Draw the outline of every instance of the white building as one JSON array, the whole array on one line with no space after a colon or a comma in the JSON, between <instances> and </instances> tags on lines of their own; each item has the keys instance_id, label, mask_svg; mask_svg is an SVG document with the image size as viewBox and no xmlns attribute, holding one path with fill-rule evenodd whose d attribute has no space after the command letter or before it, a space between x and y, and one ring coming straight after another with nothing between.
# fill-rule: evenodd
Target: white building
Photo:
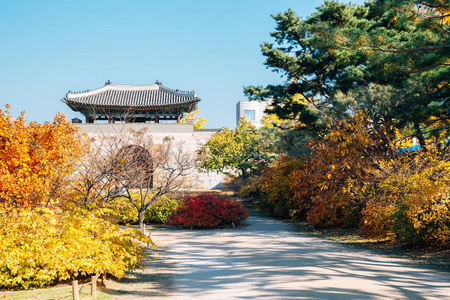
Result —
<instances>
[{"instance_id":1,"label":"white building","mask_svg":"<svg viewBox=\"0 0 450 300\"><path fill-rule=\"evenodd\" d=\"M236 105L236 125L238 124L241 117L245 118L245 120L249 122L253 125L258 128L262 127L261 121L264 115L265 115L264 111L267 105L267 102L253 101L239 101Z\"/></svg>"}]
</instances>

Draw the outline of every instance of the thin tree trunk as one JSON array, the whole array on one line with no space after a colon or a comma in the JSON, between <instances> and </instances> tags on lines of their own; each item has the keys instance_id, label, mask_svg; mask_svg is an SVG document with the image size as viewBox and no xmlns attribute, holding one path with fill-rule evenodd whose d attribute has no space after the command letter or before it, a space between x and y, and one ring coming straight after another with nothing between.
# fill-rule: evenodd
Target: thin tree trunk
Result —
<instances>
[{"instance_id":1,"label":"thin tree trunk","mask_svg":"<svg viewBox=\"0 0 450 300\"><path fill-rule=\"evenodd\" d=\"M421 130L420 128L420 124L418 122L414 122L414 127L416 135L417 139L418 137L419 143L420 145L422 150L426 150L426 143Z\"/></svg>"},{"instance_id":2,"label":"thin tree trunk","mask_svg":"<svg viewBox=\"0 0 450 300\"><path fill-rule=\"evenodd\" d=\"M140 210L138 213L139 227L141 232L145 234L144 222L145 210Z\"/></svg>"},{"instance_id":3,"label":"thin tree trunk","mask_svg":"<svg viewBox=\"0 0 450 300\"><path fill-rule=\"evenodd\" d=\"M246 175L245 169L241 169L242 174L242 178L245 179L246 179L247 176Z\"/></svg>"}]
</instances>

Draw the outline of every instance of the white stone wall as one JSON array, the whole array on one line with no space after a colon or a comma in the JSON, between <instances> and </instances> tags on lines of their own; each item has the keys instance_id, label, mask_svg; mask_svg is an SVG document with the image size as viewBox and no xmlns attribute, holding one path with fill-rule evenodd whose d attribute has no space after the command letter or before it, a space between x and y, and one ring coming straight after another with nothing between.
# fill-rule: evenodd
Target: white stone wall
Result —
<instances>
[{"instance_id":1,"label":"white stone wall","mask_svg":"<svg viewBox=\"0 0 450 300\"><path fill-rule=\"evenodd\" d=\"M84 124L75 124L80 127L82 133L86 133L91 138L100 137L106 134L119 134L128 133L132 129L137 131L147 127L147 134L149 134L155 144L161 144L166 137L172 137L175 142L183 142L183 145L188 152L195 154L196 150L200 148L216 131L213 130L209 131L205 130L197 132L193 130L193 124L186 123L158 124L137 123L119 124L92 124L82 123ZM188 175L187 181L191 182L191 186L195 189L202 190L217 189L221 189L224 175L212 172L206 173L194 170L192 174Z\"/></svg>"}]
</instances>

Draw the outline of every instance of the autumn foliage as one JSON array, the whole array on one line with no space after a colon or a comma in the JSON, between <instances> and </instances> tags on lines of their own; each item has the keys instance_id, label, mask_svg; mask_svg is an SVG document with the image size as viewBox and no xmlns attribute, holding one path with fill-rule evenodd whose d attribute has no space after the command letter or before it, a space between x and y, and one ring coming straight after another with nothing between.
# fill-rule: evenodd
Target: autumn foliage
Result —
<instances>
[{"instance_id":1,"label":"autumn foliage","mask_svg":"<svg viewBox=\"0 0 450 300\"><path fill-rule=\"evenodd\" d=\"M364 200L354 193L353 188L371 180L373 174L375 157L382 142L371 130L365 114L361 113L350 120L340 122L334 126L322 140L308 142L311 149L310 158L306 163L291 174L291 187L294 191L293 205L299 209L307 209L304 204L312 206L307 215L307 220L317 227L350 226L354 225L359 212L364 204Z\"/></svg>"},{"instance_id":2,"label":"autumn foliage","mask_svg":"<svg viewBox=\"0 0 450 300\"><path fill-rule=\"evenodd\" d=\"M366 186L362 192L367 200L367 204L362 212L361 230L364 235L375 238L393 238L402 244L421 245L437 245L441 246L450 245L450 180L448 176L450 169L450 163L448 159L448 154L443 153L434 148L430 148L427 152L407 153L402 153L398 159L380 162L380 168L377 174L377 181Z\"/></svg>"},{"instance_id":3,"label":"autumn foliage","mask_svg":"<svg viewBox=\"0 0 450 300\"><path fill-rule=\"evenodd\" d=\"M374 159L374 154L379 147L381 141L369 131L370 125L362 112L351 120L343 121L337 124L321 139L311 140L305 146L310 149L308 155L301 159L293 160L282 159L264 172L263 176L264 180L260 187L264 191L266 201L275 205L274 212L279 215L282 207L287 207L290 217L297 218L307 218L310 223L317 227L324 228L338 226L353 226L356 222L363 205L363 200L353 193L353 186L366 182L372 178Z\"/></svg>"},{"instance_id":4,"label":"autumn foliage","mask_svg":"<svg viewBox=\"0 0 450 300\"><path fill-rule=\"evenodd\" d=\"M81 170L77 167L89 150L86 138L78 133L76 127L65 120L64 115L57 115L52 123L39 124L26 122L23 113L17 118L12 118L7 111L0 110L0 289L25 289L43 286L71 279L79 278L103 272L119 277L123 276L125 271L139 266L142 255L138 241L149 241L139 232L131 230L120 230L94 202L88 207L77 207L79 194L74 189L78 176L73 176Z\"/></svg>"},{"instance_id":5,"label":"autumn foliage","mask_svg":"<svg viewBox=\"0 0 450 300\"><path fill-rule=\"evenodd\" d=\"M66 201L69 191L64 188L64 182L74 170L74 162L82 157L87 152L87 145L84 138L77 133L77 128L68 122L63 115L57 115L52 123L37 124L33 122L27 124L22 113L20 117L14 119L5 111L0 110L0 204L17 206L34 205L46 205L50 202Z\"/></svg>"},{"instance_id":6,"label":"autumn foliage","mask_svg":"<svg viewBox=\"0 0 450 300\"><path fill-rule=\"evenodd\" d=\"M139 262L143 257L142 252L137 243L138 239L143 240L142 234L134 230L122 230L101 218L98 211L91 211L80 209L65 211L59 209L41 208L24 208L0 214L0 289L10 289L40 287L58 282L102 272L111 274L119 278L125 275L125 270L139 266Z\"/></svg>"},{"instance_id":7,"label":"autumn foliage","mask_svg":"<svg viewBox=\"0 0 450 300\"><path fill-rule=\"evenodd\" d=\"M302 209L298 209L302 206L297 200L297 203L293 204L294 194L294 190L290 186L290 175L294 170L298 170L302 166L302 161L298 159L288 159L285 157L280 157L280 159L272 164L270 168L266 168L263 173L259 186L262 193L262 206L272 214L280 218L289 218L303 216L311 205L305 203ZM295 204L296 209L293 209Z\"/></svg>"},{"instance_id":8,"label":"autumn foliage","mask_svg":"<svg viewBox=\"0 0 450 300\"><path fill-rule=\"evenodd\" d=\"M168 221L168 218L176 212L180 204L179 196L173 195L163 195L149 207L144 216L144 222L147 224L151 223L154 224L162 224ZM123 197L121 197L114 200L108 204L108 211L111 216L118 219L119 224L137 224L139 219L138 216L138 212L135 206L127 199ZM132 194L132 197L137 199L141 196L137 194Z\"/></svg>"},{"instance_id":9,"label":"autumn foliage","mask_svg":"<svg viewBox=\"0 0 450 300\"><path fill-rule=\"evenodd\" d=\"M175 225L181 225L190 228L211 228L216 226L236 224L248 218L248 211L240 204L228 197L213 193L203 193L201 194L192 195L187 197L179 208L176 214L171 216L169 219L168 224Z\"/></svg>"},{"instance_id":10,"label":"autumn foliage","mask_svg":"<svg viewBox=\"0 0 450 300\"><path fill-rule=\"evenodd\" d=\"M322 138L311 139L305 147L309 148L309 153L295 161L282 157L263 173L259 187L263 194L263 206L279 217L305 218L317 228L341 227L359 228L361 234L370 238L391 239L401 244L426 246L435 245L446 247L450 245L450 202L449 176L450 166L448 150L439 143L429 143L425 151L397 151L395 141L401 141L405 138L399 133L388 128L375 128L366 114L359 112L349 119L335 123ZM390 137L392 142L386 142L386 136ZM390 136L386 132L393 132Z\"/></svg>"}]
</instances>

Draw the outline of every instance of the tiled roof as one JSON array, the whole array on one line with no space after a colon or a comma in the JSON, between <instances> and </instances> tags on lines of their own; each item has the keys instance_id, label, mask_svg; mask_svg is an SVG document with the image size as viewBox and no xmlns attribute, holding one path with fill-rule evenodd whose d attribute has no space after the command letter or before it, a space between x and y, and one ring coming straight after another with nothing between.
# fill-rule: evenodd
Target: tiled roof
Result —
<instances>
[{"instance_id":1,"label":"tiled roof","mask_svg":"<svg viewBox=\"0 0 450 300\"><path fill-rule=\"evenodd\" d=\"M165 87L160 83L148 85L122 85L110 84L109 82L103 87L92 91L76 92L69 91L66 95L66 97L61 100L75 110L81 107L92 107L131 108L146 108L182 106L196 103L200 100L194 91L190 92L175 90Z\"/></svg>"}]
</instances>

